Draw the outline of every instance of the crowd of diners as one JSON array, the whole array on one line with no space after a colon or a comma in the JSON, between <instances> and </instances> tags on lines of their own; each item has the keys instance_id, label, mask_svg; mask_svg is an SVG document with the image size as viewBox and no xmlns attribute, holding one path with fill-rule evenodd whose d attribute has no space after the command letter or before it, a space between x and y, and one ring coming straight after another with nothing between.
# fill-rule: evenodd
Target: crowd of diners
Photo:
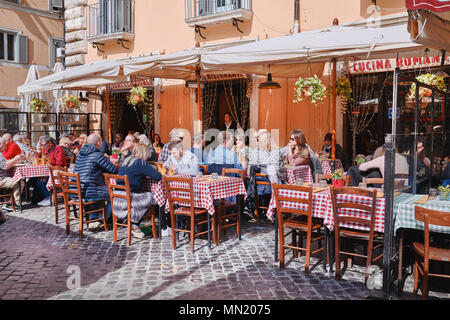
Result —
<instances>
[{"instance_id":1,"label":"crowd of diners","mask_svg":"<svg viewBox=\"0 0 450 320\"><path fill-rule=\"evenodd\" d=\"M135 227L149 208L155 201L150 191L145 189L143 179L161 180L162 176L155 165L156 162L174 174L197 176L201 174L200 164L208 164L208 174L214 173L221 174L224 167L247 170L247 177L245 181L248 195L243 212L251 221L255 221L254 210L254 192L258 193L264 201L269 201L272 188L255 184L258 179L281 184L287 183L286 168L294 166L310 166L313 175L320 166L319 158L331 156L332 138L330 132L325 135L322 148L316 152L308 145L304 132L300 129L292 130L286 146L279 147L269 131L264 129L255 131L250 135L238 127L229 114L225 114L225 126L212 137L207 133L191 135L186 129L174 128L170 131L170 141L164 144L158 134L151 137L132 130L124 136L119 133L115 134L113 143L109 144L103 140L101 136L95 133L89 135L81 134L77 136L71 132L61 134L58 142L50 136L41 136L34 146L25 135L17 134L13 136L7 133L0 138L0 188L14 189L16 203L23 186L13 182L8 170L18 163L31 159L33 155L47 155L51 166L68 167L73 163L73 172L79 173L83 195L86 201L101 200L106 201L106 220L110 221L112 213L109 195L103 173L128 175L131 187L133 212L132 223ZM367 161L359 166L347 166L341 145L337 144L335 151L336 159L341 160L344 169L351 178L349 185L358 186L363 177L384 177L384 146L380 146L372 155L366 157ZM29 182L33 189L31 200L32 205L50 206L50 191L46 188L48 177L30 178ZM411 174L411 162L408 157L401 154L403 150L396 150L396 173ZM429 170L430 164L428 158L424 156L423 143L419 142L418 147L419 159L418 170ZM118 201L114 210L119 219L126 219L126 203ZM168 214L160 223L164 235L171 235L170 221ZM97 221L89 224L89 228L95 230L102 229L102 223ZM111 162L111 154L114 149L120 153L116 162ZM137 229L132 232L135 237L143 237L143 232ZM255 173L261 173L266 175L255 179ZM446 179L445 175L450 170L444 169L442 178ZM92 214L91 219L99 218Z\"/></svg>"}]
</instances>

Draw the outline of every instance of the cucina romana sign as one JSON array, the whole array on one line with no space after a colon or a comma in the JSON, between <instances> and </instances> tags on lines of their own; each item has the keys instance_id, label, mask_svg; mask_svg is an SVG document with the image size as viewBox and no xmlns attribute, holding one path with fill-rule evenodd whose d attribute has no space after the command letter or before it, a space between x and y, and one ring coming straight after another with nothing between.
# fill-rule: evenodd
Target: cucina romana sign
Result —
<instances>
[{"instance_id":1,"label":"cucina romana sign","mask_svg":"<svg viewBox=\"0 0 450 320\"><path fill-rule=\"evenodd\" d=\"M401 69L414 69L432 67L439 66L441 63L441 57L403 57L405 58L393 59L385 59L365 60L350 62L350 74L359 74L379 72L393 71L397 66ZM450 64L450 57L446 57L445 62L446 65Z\"/></svg>"},{"instance_id":2,"label":"cucina romana sign","mask_svg":"<svg viewBox=\"0 0 450 320\"><path fill-rule=\"evenodd\" d=\"M431 11L438 12L450 11L450 0L405 0L405 5L408 10L427 9Z\"/></svg>"}]
</instances>

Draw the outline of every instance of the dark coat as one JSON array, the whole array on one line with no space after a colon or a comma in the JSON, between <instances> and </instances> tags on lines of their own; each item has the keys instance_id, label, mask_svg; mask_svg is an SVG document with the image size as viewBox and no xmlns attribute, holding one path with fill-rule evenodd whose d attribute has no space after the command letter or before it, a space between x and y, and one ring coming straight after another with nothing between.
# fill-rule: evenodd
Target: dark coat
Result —
<instances>
[{"instance_id":1,"label":"dark coat","mask_svg":"<svg viewBox=\"0 0 450 320\"><path fill-rule=\"evenodd\" d=\"M118 170L116 166L108 160L100 150L91 144L85 144L81 149L75 163L74 170L75 173L79 173L81 182L82 194L85 200L109 200L109 195L105 180L103 173L117 174Z\"/></svg>"}]
</instances>

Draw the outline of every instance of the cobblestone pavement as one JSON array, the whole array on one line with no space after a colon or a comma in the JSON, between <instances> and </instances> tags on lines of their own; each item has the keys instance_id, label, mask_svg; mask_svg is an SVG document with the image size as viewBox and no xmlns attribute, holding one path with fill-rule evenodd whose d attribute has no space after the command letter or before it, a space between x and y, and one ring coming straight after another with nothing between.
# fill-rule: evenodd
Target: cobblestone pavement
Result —
<instances>
[{"instance_id":1,"label":"cobblestone pavement","mask_svg":"<svg viewBox=\"0 0 450 320\"><path fill-rule=\"evenodd\" d=\"M59 300L149 299L156 300L178 299L193 300L216 300L225 299L238 300L261 299L270 300L319 299L334 300L360 300L382 295L381 289L382 273L374 275L370 290L365 286L363 268L355 264L346 271L342 279L337 281L332 274L323 271L321 260L312 257L313 270L307 276L304 272L304 257L294 260L288 255L286 268L282 271L274 258L273 226L266 221L255 224L243 222L241 241L237 240L233 232L229 232L219 246L208 249L206 240L196 239L196 250L192 255L186 242L174 251L171 246L171 238L166 236L162 240L149 238L141 239L133 238L131 247L126 246L123 231L119 233L119 241L114 244L112 240L112 232L91 232L86 229L84 238L78 239L77 225L73 223L71 235L65 235L65 222L61 211L59 224L55 225L53 207L26 208L23 212L5 213L6 223L0 225L0 300L44 299ZM420 299L412 294L412 276L406 282L404 295L393 299ZM450 293L430 291L430 299L450 299ZM75 277L80 272L79 287Z\"/></svg>"}]
</instances>

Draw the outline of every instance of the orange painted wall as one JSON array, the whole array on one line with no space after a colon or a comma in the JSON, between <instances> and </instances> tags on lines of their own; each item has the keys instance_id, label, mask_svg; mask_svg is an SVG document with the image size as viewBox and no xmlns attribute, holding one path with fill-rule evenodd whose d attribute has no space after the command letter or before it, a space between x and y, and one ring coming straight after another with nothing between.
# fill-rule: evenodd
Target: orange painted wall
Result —
<instances>
[{"instance_id":1,"label":"orange painted wall","mask_svg":"<svg viewBox=\"0 0 450 320\"><path fill-rule=\"evenodd\" d=\"M182 84L180 85L170 85L164 86L164 91L161 95L160 104L161 104L160 117L160 133L161 138L164 143L170 141L169 133L174 127L187 129L189 132L193 132L192 123L192 115L191 100L189 90Z\"/></svg>"},{"instance_id":2,"label":"orange painted wall","mask_svg":"<svg viewBox=\"0 0 450 320\"><path fill-rule=\"evenodd\" d=\"M301 129L305 134L308 144L316 151L322 147L324 135L331 130L331 108L330 99L326 98L323 103L315 106L311 103L304 100L298 103L293 103L294 95L294 87L297 79L277 79L273 79L281 84L282 89L272 90L259 90L259 116L258 121L259 125L259 129L279 130L279 146L283 147L287 144L290 136L290 132L295 129ZM328 79L325 77L320 78L327 84Z\"/></svg>"}]
</instances>

